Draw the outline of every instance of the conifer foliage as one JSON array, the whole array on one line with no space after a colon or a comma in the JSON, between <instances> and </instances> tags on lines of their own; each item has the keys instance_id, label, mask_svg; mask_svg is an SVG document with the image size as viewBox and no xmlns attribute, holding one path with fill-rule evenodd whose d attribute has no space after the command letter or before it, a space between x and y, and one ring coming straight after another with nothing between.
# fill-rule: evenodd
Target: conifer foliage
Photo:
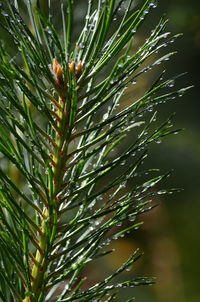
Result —
<instances>
[{"instance_id":1,"label":"conifer foliage","mask_svg":"<svg viewBox=\"0 0 200 302\"><path fill-rule=\"evenodd\" d=\"M0 242L0 301L6 302L79 301L113 301L118 289L153 283L151 278L137 277L120 283L115 280L118 275L130 268L141 255L137 250L117 271L90 287L87 283L85 274L88 263L95 265L95 260L113 251L106 248L109 243L138 228L142 224L135 218L151 208L151 201L154 196L168 192L155 190L154 186L167 177L169 173L157 176L158 170L151 169L146 179L137 177L141 170L141 166L147 155L149 144L173 132L170 118L159 127L153 126L156 115L154 108L157 104L170 100L182 95L188 88L173 90L172 86L176 77L163 80L163 72L154 81L143 95L124 105L126 89L133 85L149 70L169 59L175 53L168 53L160 57L156 53L178 36L172 37L165 29L166 21L162 19L138 49L133 51L138 30L152 9L156 7L156 2L151 0L139 1L139 7L135 6L135 1L107 0L88 0L84 26L79 35L77 41L73 41L73 27L77 21L75 11L77 4L75 0L57 0L56 7L60 12L54 11L54 1L48 0L48 11L42 7L41 1L22 0L0 2L0 23L1 33L0 56ZM60 17L62 27L59 31L55 25L55 15ZM9 42L16 50L14 56L3 37L7 37ZM111 27L115 19L118 27Z\"/></svg>"}]
</instances>

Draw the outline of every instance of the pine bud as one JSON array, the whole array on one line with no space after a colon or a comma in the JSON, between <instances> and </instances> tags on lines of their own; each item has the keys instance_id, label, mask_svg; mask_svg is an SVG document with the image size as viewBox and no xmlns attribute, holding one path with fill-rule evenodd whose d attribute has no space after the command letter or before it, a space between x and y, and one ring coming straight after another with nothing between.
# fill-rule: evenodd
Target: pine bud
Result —
<instances>
[{"instance_id":1,"label":"pine bud","mask_svg":"<svg viewBox=\"0 0 200 302\"><path fill-rule=\"evenodd\" d=\"M57 73L57 68L59 63L58 62L54 57L53 62L53 69L54 73Z\"/></svg>"},{"instance_id":2,"label":"pine bud","mask_svg":"<svg viewBox=\"0 0 200 302\"><path fill-rule=\"evenodd\" d=\"M62 68L60 64L58 64L57 67L57 71L56 72L58 80L59 79L61 79L63 75L63 71Z\"/></svg>"},{"instance_id":3,"label":"pine bud","mask_svg":"<svg viewBox=\"0 0 200 302\"><path fill-rule=\"evenodd\" d=\"M58 63L56 72L57 76L57 82L59 86L63 86L64 82L63 81L63 70L60 64L59 65Z\"/></svg>"},{"instance_id":4,"label":"pine bud","mask_svg":"<svg viewBox=\"0 0 200 302\"><path fill-rule=\"evenodd\" d=\"M72 74L72 70L74 70L75 64L73 60L69 65L69 70L70 74Z\"/></svg>"},{"instance_id":5,"label":"pine bud","mask_svg":"<svg viewBox=\"0 0 200 302\"><path fill-rule=\"evenodd\" d=\"M81 75L82 73L82 63L80 60L79 63L77 65L75 71L76 69L76 75L78 79Z\"/></svg>"}]
</instances>

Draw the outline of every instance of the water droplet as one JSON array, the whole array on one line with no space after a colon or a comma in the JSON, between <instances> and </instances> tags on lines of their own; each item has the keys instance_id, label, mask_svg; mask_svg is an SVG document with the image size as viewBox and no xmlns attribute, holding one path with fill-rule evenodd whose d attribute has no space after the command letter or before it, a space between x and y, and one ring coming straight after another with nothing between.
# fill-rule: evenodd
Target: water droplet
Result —
<instances>
[{"instance_id":1,"label":"water droplet","mask_svg":"<svg viewBox=\"0 0 200 302\"><path fill-rule=\"evenodd\" d=\"M166 194L168 192L165 190L161 190L156 193L159 195Z\"/></svg>"},{"instance_id":2,"label":"water droplet","mask_svg":"<svg viewBox=\"0 0 200 302\"><path fill-rule=\"evenodd\" d=\"M163 141L160 140L155 140L156 143L159 144Z\"/></svg>"},{"instance_id":3,"label":"water droplet","mask_svg":"<svg viewBox=\"0 0 200 302\"><path fill-rule=\"evenodd\" d=\"M134 217L136 216L130 216L129 219L130 222L134 222L136 218Z\"/></svg>"},{"instance_id":4,"label":"water droplet","mask_svg":"<svg viewBox=\"0 0 200 302\"><path fill-rule=\"evenodd\" d=\"M151 6L149 7L156 8L157 6L158 5L154 2L151 2L149 5Z\"/></svg>"},{"instance_id":5,"label":"water droplet","mask_svg":"<svg viewBox=\"0 0 200 302\"><path fill-rule=\"evenodd\" d=\"M172 80L168 83L168 87L170 87L170 88L174 86L175 82L176 81Z\"/></svg>"},{"instance_id":6,"label":"water droplet","mask_svg":"<svg viewBox=\"0 0 200 302\"><path fill-rule=\"evenodd\" d=\"M184 90L182 89L178 91L178 96L181 97L183 96L184 92Z\"/></svg>"}]
</instances>

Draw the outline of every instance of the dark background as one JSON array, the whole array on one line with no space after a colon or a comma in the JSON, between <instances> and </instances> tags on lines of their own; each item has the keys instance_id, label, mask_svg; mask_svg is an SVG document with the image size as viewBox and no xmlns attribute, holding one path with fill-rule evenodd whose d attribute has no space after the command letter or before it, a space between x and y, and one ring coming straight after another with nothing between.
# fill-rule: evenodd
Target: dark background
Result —
<instances>
[{"instance_id":1,"label":"dark background","mask_svg":"<svg viewBox=\"0 0 200 302\"><path fill-rule=\"evenodd\" d=\"M126 259L135 248L139 247L145 253L142 258L126 276L144 275L155 276L157 284L150 287L142 287L120 292L120 297L118 301L123 302L131 295L135 295L137 302L200 302L200 263L199 259L200 249L199 233L200 221L200 148L199 132L200 128L199 120L200 108L200 78L199 74L200 60L200 1L194 0L189 1L183 0L161 0L156 8L148 17L142 28L138 33L138 39L143 39L164 14L169 21L166 29L174 34L184 33L171 47L178 52L166 66L168 74L172 76L184 72L188 73L177 82L178 87L195 86L184 97L168 104L163 105L158 108L159 116L158 120L163 122L172 112L176 112L174 124L176 128L185 128L181 133L168 137L160 144L152 147L148 166L159 168L163 171L174 169L172 176L167 181L166 186L183 188L185 190L171 196L162 197L160 205L156 208L141 218L145 223L141 229L133 233L127 238L114 243L112 247L116 249L116 253L107 258L103 266L101 261L96 272L92 271L93 277L97 277L100 271L104 275L105 269L117 269Z\"/></svg>"},{"instance_id":2,"label":"dark background","mask_svg":"<svg viewBox=\"0 0 200 302\"><path fill-rule=\"evenodd\" d=\"M174 121L175 128L185 128L181 133L163 139L162 144L151 146L150 157L146 164L147 167L158 168L163 172L175 169L172 175L163 186L183 188L182 192L169 196L163 197L158 200L159 206L148 213L139 218L144 221L144 226L139 230L130 234L128 238L119 239L108 247L116 249L114 253L89 268L88 280L91 284L115 270L122 264L138 246L144 255L124 278L134 276L156 276L156 285L120 291L118 302L123 302L131 296L135 296L137 302L200 302L200 263L199 259L200 249L199 233L200 219L200 147L199 132L200 128L199 121L200 107L199 103L200 87L199 67L200 63L200 0L170 0L166 1L160 0L157 7L147 17L146 21L136 34L136 47L147 37L151 30L159 21L162 16L169 20L166 29L174 34L183 33L170 48L164 50L163 54L167 52L176 50L177 54L166 64L166 75L174 75L186 72L188 73L176 82L178 87L195 86L180 99L158 107L158 124L162 122L172 113L176 113ZM81 22L87 1L79 1L77 13L79 13ZM151 81L151 74L145 76L141 83L142 89ZM134 91L128 90L128 96L123 99L125 103ZM75 33L81 26L76 24ZM139 0L136 3L144 3Z\"/></svg>"},{"instance_id":3,"label":"dark background","mask_svg":"<svg viewBox=\"0 0 200 302\"><path fill-rule=\"evenodd\" d=\"M178 52L167 65L168 74L173 75L184 72L188 73L177 84L183 87L191 84L196 86L181 99L160 107L159 111L161 119L167 117L169 113L176 112L175 127L185 129L180 134L168 137L151 152L151 165L165 171L173 168L174 172L167 182L169 186L184 188L182 192L162 199L161 205L143 217L145 224L143 228L132 235L133 239L132 244L140 247L145 253L143 258L135 269L136 273L140 269L146 274L157 276L157 285L135 289L136 301L143 302L169 302L173 301L180 302L200 302L200 263L199 259L200 249L199 232L200 222L200 145L199 134L200 126L199 122L200 106L200 78L199 74L200 58L200 1L194 0L189 1L183 0L161 0L153 13L148 16L148 20L143 28L144 35L150 25L155 24L164 13L169 20L167 29L175 34L180 32L184 34L171 46ZM125 301L123 294L120 301ZM125 244L131 243L124 240Z\"/></svg>"}]
</instances>

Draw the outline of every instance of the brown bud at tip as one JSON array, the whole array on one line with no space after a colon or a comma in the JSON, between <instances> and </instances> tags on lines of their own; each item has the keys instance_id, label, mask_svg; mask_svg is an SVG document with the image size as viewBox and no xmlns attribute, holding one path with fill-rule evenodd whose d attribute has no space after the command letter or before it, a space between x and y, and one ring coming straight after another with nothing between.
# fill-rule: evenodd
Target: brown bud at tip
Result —
<instances>
[{"instance_id":1,"label":"brown bud at tip","mask_svg":"<svg viewBox=\"0 0 200 302\"><path fill-rule=\"evenodd\" d=\"M73 69L74 71L75 64L73 60L69 65L69 69L70 75L72 72Z\"/></svg>"},{"instance_id":2,"label":"brown bud at tip","mask_svg":"<svg viewBox=\"0 0 200 302\"><path fill-rule=\"evenodd\" d=\"M76 75L78 79L81 75L82 73L82 63L80 60L76 67Z\"/></svg>"},{"instance_id":3,"label":"brown bud at tip","mask_svg":"<svg viewBox=\"0 0 200 302\"><path fill-rule=\"evenodd\" d=\"M57 72L57 68L59 64L57 60L54 58L53 61L53 70L56 74Z\"/></svg>"},{"instance_id":4,"label":"brown bud at tip","mask_svg":"<svg viewBox=\"0 0 200 302\"><path fill-rule=\"evenodd\" d=\"M61 88L64 84L63 75L63 70L61 66L55 58L53 60L53 70L56 76L57 83Z\"/></svg>"},{"instance_id":5,"label":"brown bud at tip","mask_svg":"<svg viewBox=\"0 0 200 302\"><path fill-rule=\"evenodd\" d=\"M57 78L57 79L61 79L63 76L63 72L62 68L60 64L58 64L57 67L57 72L56 70Z\"/></svg>"},{"instance_id":6,"label":"brown bud at tip","mask_svg":"<svg viewBox=\"0 0 200 302\"><path fill-rule=\"evenodd\" d=\"M63 78L63 70L60 64L58 64L57 67L57 72L56 70L57 78L57 82L59 86L63 86L64 85Z\"/></svg>"}]
</instances>

